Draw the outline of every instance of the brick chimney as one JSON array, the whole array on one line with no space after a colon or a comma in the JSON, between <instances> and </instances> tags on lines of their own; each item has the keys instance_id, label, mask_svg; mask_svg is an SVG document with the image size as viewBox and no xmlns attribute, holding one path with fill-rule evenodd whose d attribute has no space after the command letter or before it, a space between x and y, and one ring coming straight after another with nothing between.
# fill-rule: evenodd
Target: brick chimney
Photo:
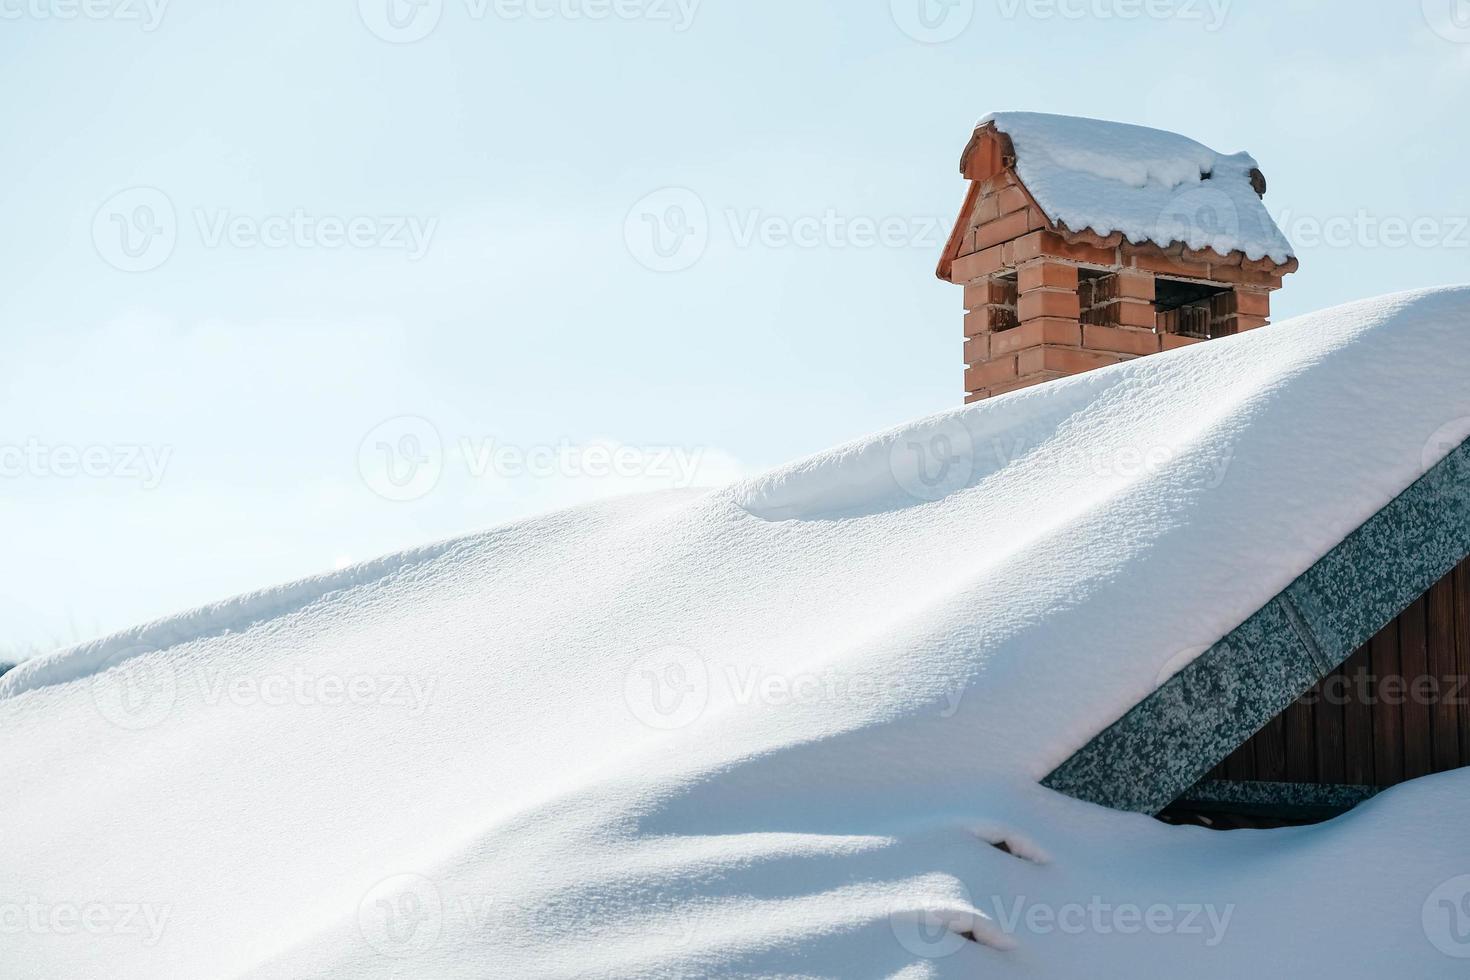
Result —
<instances>
[{"instance_id":1,"label":"brick chimney","mask_svg":"<svg viewBox=\"0 0 1470 980\"><path fill-rule=\"evenodd\" d=\"M988 117L976 130L963 155L960 172L970 181L967 197L939 267L939 278L964 286L965 383L966 403L1138 357L1261 327L1268 322L1271 294L1297 266L1289 245L1264 208L1265 179L1248 154L1224 156L1181 136L1123 124L1028 113L1009 113Z\"/></svg>"}]
</instances>

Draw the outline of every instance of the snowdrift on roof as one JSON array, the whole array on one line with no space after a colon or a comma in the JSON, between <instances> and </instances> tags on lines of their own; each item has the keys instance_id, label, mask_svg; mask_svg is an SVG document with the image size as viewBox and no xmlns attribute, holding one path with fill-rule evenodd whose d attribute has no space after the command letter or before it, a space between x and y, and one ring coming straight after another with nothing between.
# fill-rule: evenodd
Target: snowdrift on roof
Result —
<instances>
[{"instance_id":1,"label":"snowdrift on roof","mask_svg":"<svg viewBox=\"0 0 1470 980\"><path fill-rule=\"evenodd\" d=\"M990 122L1012 139L1017 155L1017 172L1047 216L1074 231L1091 230L1104 237L1120 231L1133 244L1152 242L1164 247L1180 241L1195 251L1210 248L1223 255L1239 250L1252 260L1267 258L1282 265L1294 256L1292 246L1271 217L1251 183L1250 173L1258 166L1248 153L1224 155L1181 135L1124 123L1027 112L1000 112L985 117L980 125Z\"/></svg>"},{"instance_id":2,"label":"snowdrift on roof","mask_svg":"<svg viewBox=\"0 0 1470 980\"><path fill-rule=\"evenodd\" d=\"M23 665L1 679L0 974L7 977L857 977L1300 976L1462 977L1456 915L1470 847L1470 779L1457 773L1405 786L1321 828L1215 835L1092 807L1041 789L1036 781L1156 687L1186 657L1227 633L1470 434L1470 288L1389 296L1001 397L858 441L728 489L624 499L539 518L170 620Z\"/></svg>"}]
</instances>

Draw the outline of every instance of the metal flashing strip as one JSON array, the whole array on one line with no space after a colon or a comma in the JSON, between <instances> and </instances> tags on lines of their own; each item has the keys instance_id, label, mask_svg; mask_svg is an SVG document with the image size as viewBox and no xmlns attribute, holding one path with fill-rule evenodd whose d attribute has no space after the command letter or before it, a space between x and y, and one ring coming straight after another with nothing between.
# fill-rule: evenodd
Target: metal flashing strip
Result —
<instances>
[{"instance_id":1,"label":"metal flashing strip","mask_svg":"<svg viewBox=\"0 0 1470 980\"><path fill-rule=\"evenodd\" d=\"M1121 810L1156 813L1202 779L1205 774L1337 666L1470 555L1470 443L1465 442L1350 535L1275 598L1049 774L1042 784L1071 796Z\"/></svg>"}]
</instances>

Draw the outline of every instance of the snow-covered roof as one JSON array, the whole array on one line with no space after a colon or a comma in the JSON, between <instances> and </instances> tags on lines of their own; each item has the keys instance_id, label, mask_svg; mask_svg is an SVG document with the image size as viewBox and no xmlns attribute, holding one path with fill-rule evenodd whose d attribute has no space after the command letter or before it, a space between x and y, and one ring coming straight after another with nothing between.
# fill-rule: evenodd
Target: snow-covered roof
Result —
<instances>
[{"instance_id":1,"label":"snow-covered roof","mask_svg":"<svg viewBox=\"0 0 1470 980\"><path fill-rule=\"evenodd\" d=\"M1260 171L1249 153L1223 154L1179 134L1124 123L1029 112L1000 112L984 117L979 126L993 125L1013 141L1018 174L1047 217L1075 232L1090 230L1103 238L1117 232L1135 244L1151 242L1165 248L1178 241L1195 250L1212 249L1225 256L1238 249L1253 261L1268 258L1281 265L1294 258L1293 248L1265 208L1251 173Z\"/></svg>"},{"instance_id":2,"label":"snow-covered roof","mask_svg":"<svg viewBox=\"0 0 1470 980\"><path fill-rule=\"evenodd\" d=\"M1350 977L1463 975L1433 931L1470 845L1470 824L1444 818L1470 804L1470 773L1452 773L1392 790L1330 825L1269 833L1213 835L1077 802L1036 782L1284 588L1470 434L1470 288L1393 295L1028 389L880 433L723 490L629 498L550 515L205 609L24 664L0 679L0 826L6 835L0 882L0 976L528 977L1052 977L1293 973ZM103 940L59 931L50 912L99 904L116 928Z\"/></svg>"}]
</instances>

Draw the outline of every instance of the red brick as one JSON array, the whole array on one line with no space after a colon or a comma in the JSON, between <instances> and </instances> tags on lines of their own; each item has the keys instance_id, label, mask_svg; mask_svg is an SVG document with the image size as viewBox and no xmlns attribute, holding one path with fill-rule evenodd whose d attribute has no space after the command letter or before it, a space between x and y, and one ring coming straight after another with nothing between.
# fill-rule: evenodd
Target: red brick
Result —
<instances>
[{"instance_id":1,"label":"red brick","mask_svg":"<svg viewBox=\"0 0 1470 980\"><path fill-rule=\"evenodd\" d=\"M1007 214L1021 210L1029 206L1030 202L1028 196L1020 187L1009 186L1002 189L997 197L1001 214Z\"/></svg>"},{"instance_id":2,"label":"red brick","mask_svg":"<svg viewBox=\"0 0 1470 980\"><path fill-rule=\"evenodd\" d=\"M1272 273L1256 271L1238 266L1224 265L1209 265L1207 278L1226 283L1250 286L1270 290L1279 289L1282 284L1281 275Z\"/></svg>"},{"instance_id":3,"label":"red brick","mask_svg":"<svg viewBox=\"0 0 1470 980\"><path fill-rule=\"evenodd\" d=\"M1018 211L979 226L976 230L976 248L987 249L1026 234L1030 229L1029 217L1026 211Z\"/></svg>"},{"instance_id":4,"label":"red brick","mask_svg":"<svg viewBox=\"0 0 1470 980\"><path fill-rule=\"evenodd\" d=\"M1204 342L1203 338L1190 337L1174 334L1165 334L1161 336L1162 345L1162 349L1166 351Z\"/></svg>"},{"instance_id":5,"label":"red brick","mask_svg":"<svg viewBox=\"0 0 1470 980\"><path fill-rule=\"evenodd\" d=\"M979 390L994 384L1007 382L1015 378L1017 374L1016 357L1006 356L984 364L967 367L965 374L965 386L967 391Z\"/></svg>"},{"instance_id":6,"label":"red brick","mask_svg":"<svg viewBox=\"0 0 1470 980\"><path fill-rule=\"evenodd\" d=\"M1144 328L1151 328L1155 326L1157 315L1153 303L1149 302L1125 300L1119 300L1117 304L1117 321L1120 325Z\"/></svg>"},{"instance_id":7,"label":"red brick","mask_svg":"<svg viewBox=\"0 0 1470 980\"><path fill-rule=\"evenodd\" d=\"M964 343L964 356L966 365L974 365L987 362L991 355L991 334L982 334L967 338Z\"/></svg>"},{"instance_id":8,"label":"red brick","mask_svg":"<svg viewBox=\"0 0 1470 980\"><path fill-rule=\"evenodd\" d=\"M1152 303L1156 298L1156 279L1153 273L1135 270L1121 270L1116 274L1117 280L1116 294L1119 298L1146 300Z\"/></svg>"},{"instance_id":9,"label":"red brick","mask_svg":"<svg viewBox=\"0 0 1470 980\"><path fill-rule=\"evenodd\" d=\"M1118 265L1118 251L1114 249L1101 248L1080 243L1069 244L1059 234L1042 231L1037 242L1038 254L1067 259L1085 264L1107 267L1114 267Z\"/></svg>"},{"instance_id":10,"label":"red brick","mask_svg":"<svg viewBox=\"0 0 1470 980\"><path fill-rule=\"evenodd\" d=\"M1269 322L1267 317L1242 315L1237 315L1233 317L1237 333L1244 332L1266 326Z\"/></svg>"},{"instance_id":11,"label":"red brick","mask_svg":"<svg viewBox=\"0 0 1470 980\"><path fill-rule=\"evenodd\" d=\"M984 400L989 397L988 391L980 390L981 391L967 392L964 399L964 404L969 405Z\"/></svg>"},{"instance_id":12,"label":"red brick","mask_svg":"<svg viewBox=\"0 0 1470 980\"><path fill-rule=\"evenodd\" d=\"M951 270L951 282L969 282L985 278L1001 270L1001 248L989 248L956 259Z\"/></svg>"},{"instance_id":13,"label":"red brick","mask_svg":"<svg viewBox=\"0 0 1470 980\"><path fill-rule=\"evenodd\" d=\"M964 330L967 337L1015 327L1017 322L1015 312L1005 307L988 306L966 314L964 320Z\"/></svg>"},{"instance_id":14,"label":"red brick","mask_svg":"<svg viewBox=\"0 0 1470 980\"><path fill-rule=\"evenodd\" d=\"M1044 348L1044 366L1046 370L1057 371L1066 375L1073 375L1114 364L1126 359L1126 355L1056 347Z\"/></svg>"},{"instance_id":15,"label":"red brick","mask_svg":"<svg viewBox=\"0 0 1470 980\"><path fill-rule=\"evenodd\" d=\"M993 278L965 284L964 289L964 304L966 310L974 311L988 305L998 304L1003 305L1014 298L1014 289L998 279Z\"/></svg>"},{"instance_id":16,"label":"red brick","mask_svg":"<svg viewBox=\"0 0 1470 980\"><path fill-rule=\"evenodd\" d=\"M994 386L988 390L988 396L993 397L1013 391L1038 385L1065 376L1057 372L1047 371L1041 371L1018 378L1015 382Z\"/></svg>"},{"instance_id":17,"label":"red brick","mask_svg":"<svg viewBox=\"0 0 1470 980\"><path fill-rule=\"evenodd\" d=\"M1235 294L1235 308L1238 313L1258 317L1270 317L1270 294L1264 291L1245 289L1236 289Z\"/></svg>"},{"instance_id":18,"label":"red brick","mask_svg":"<svg viewBox=\"0 0 1470 980\"><path fill-rule=\"evenodd\" d=\"M1079 300L1076 291L1061 291L1041 290L1021 293L1018 303L1018 315L1021 322L1042 317L1057 317L1071 319L1080 318Z\"/></svg>"},{"instance_id":19,"label":"red brick","mask_svg":"<svg viewBox=\"0 0 1470 980\"><path fill-rule=\"evenodd\" d=\"M1081 325L1076 319L1042 317L1027 322L1017 327L993 335L992 352L997 355L1041 345L1081 346Z\"/></svg>"},{"instance_id":20,"label":"red brick","mask_svg":"<svg viewBox=\"0 0 1470 980\"><path fill-rule=\"evenodd\" d=\"M1140 356L1155 353L1161 349L1159 335L1151 331L1103 326L1082 325L1083 344L1085 348L1131 354Z\"/></svg>"},{"instance_id":21,"label":"red brick","mask_svg":"<svg viewBox=\"0 0 1470 980\"><path fill-rule=\"evenodd\" d=\"M1014 241L1006 243L1003 247L1003 262L1008 267L1016 267L1027 261L1043 256L1042 243L1043 232L1034 231Z\"/></svg>"},{"instance_id":22,"label":"red brick","mask_svg":"<svg viewBox=\"0 0 1470 980\"><path fill-rule=\"evenodd\" d=\"M1000 216L1000 200L999 195L993 193L982 196L977 204L972 220L975 226L994 220Z\"/></svg>"},{"instance_id":23,"label":"red brick","mask_svg":"<svg viewBox=\"0 0 1470 980\"><path fill-rule=\"evenodd\" d=\"M1074 265L1043 260L1037 260L1022 265L1018 270L1018 287L1021 292L1044 288L1057 288L1069 290L1076 290L1078 286L1078 269Z\"/></svg>"},{"instance_id":24,"label":"red brick","mask_svg":"<svg viewBox=\"0 0 1470 980\"><path fill-rule=\"evenodd\" d=\"M1126 253L1130 267L1172 277L1190 279L1212 279L1210 267L1203 264L1185 263L1148 251Z\"/></svg>"},{"instance_id":25,"label":"red brick","mask_svg":"<svg viewBox=\"0 0 1470 980\"><path fill-rule=\"evenodd\" d=\"M1044 371L1047 367L1045 357L1046 347L1031 347L1020 351L1017 356L1017 375L1023 377Z\"/></svg>"}]
</instances>

